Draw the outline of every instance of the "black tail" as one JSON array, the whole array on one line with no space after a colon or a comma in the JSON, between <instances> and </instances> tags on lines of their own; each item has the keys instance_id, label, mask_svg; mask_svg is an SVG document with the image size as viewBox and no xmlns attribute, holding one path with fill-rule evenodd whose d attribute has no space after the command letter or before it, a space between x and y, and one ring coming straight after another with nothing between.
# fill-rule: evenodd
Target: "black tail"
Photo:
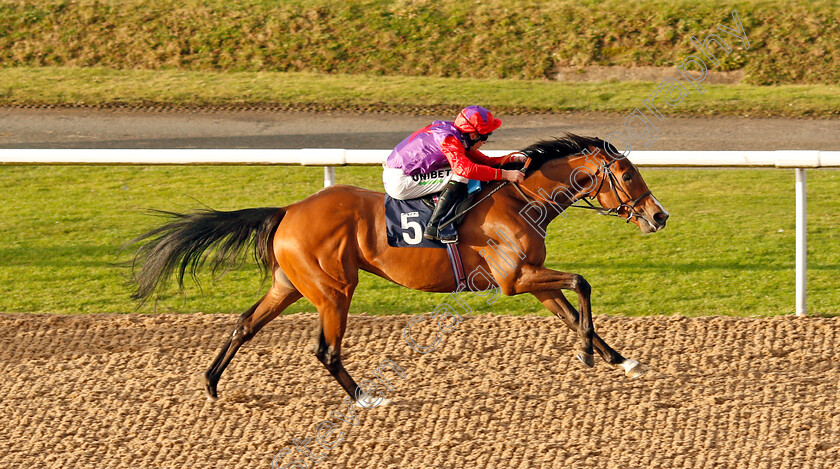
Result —
<instances>
[{"instance_id":1,"label":"black tail","mask_svg":"<svg viewBox=\"0 0 840 469\"><path fill-rule=\"evenodd\" d=\"M131 298L144 302L159 288L164 287L174 271L178 269L178 284L183 290L185 277L188 270L195 280L198 270L209 257L208 250L215 247L215 254L210 262L213 273L242 259L240 255L249 246L253 246L253 256L264 272L269 272L275 262L270 243L273 234L285 214L282 208L255 208L235 211L225 211L205 210L184 214L169 212L158 212L174 220L133 240L129 244L142 243L134 257L132 268L137 289Z\"/></svg>"}]
</instances>

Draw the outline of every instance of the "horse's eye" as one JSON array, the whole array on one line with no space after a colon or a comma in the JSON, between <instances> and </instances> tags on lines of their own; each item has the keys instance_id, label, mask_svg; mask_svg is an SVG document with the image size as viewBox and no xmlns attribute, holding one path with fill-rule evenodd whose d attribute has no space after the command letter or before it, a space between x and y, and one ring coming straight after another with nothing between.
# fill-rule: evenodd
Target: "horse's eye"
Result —
<instances>
[{"instance_id":1,"label":"horse's eye","mask_svg":"<svg viewBox=\"0 0 840 469\"><path fill-rule=\"evenodd\" d=\"M626 172L622 177L625 182L629 182L631 181L633 176L632 172Z\"/></svg>"}]
</instances>

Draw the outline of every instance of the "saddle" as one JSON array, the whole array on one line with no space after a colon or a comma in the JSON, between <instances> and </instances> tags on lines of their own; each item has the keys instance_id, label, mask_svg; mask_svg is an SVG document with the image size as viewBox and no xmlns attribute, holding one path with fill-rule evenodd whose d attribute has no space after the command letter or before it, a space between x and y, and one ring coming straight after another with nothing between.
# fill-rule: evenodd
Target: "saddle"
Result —
<instances>
[{"instance_id":1,"label":"saddle","mask_svg":"<svg viewBox=\"0 0 840 469\"><path fill-rule=\"evenodd\" d=\"M454 225L456 228L462 221L466 214L466 210L475 199L474 194L467 194L462 200L458 202L448 216L450 217L455 214L462 213L449 224ZM434 210L437 200L437 195L431 195L419 198L425 206L431 210ZM441 225L441 230L447 226ZM464 213L460 212L464 211Z\"/></svg>"}]
</instances>

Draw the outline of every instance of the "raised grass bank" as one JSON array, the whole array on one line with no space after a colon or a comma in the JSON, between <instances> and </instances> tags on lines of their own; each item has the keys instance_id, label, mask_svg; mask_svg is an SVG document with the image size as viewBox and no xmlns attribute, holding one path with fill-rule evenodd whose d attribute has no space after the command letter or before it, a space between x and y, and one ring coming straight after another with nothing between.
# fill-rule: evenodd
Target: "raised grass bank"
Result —
<instances>
[{"instance_id":1,"label":"raised grass bank","mask_svg":"<svg viewBox=\"0 0 840 469\"><path fill-rule=\"evenodd\" d=\"M625 157L632 148L632 140L637 141L646 149L656 142L659 133L654 122L665 120L660 108L678 107L693 90L703 95L706 89L701 85L705 80L710 66L720 66L719 54L730 54L737 45L736 41L740 41L745 51L750 48L750 43L737 12L733 10L731 14L732 25L718 24L716 29L725 35L711 33L701 40L692 35L689 42L698 49L698 53L686 56L676 68L679 75L662 79L642 102L647 111L655 117L656 121L651 120L644 112L636 108L624 120L624 132L618 131L609 134L604 140L623 144Z\"/></svg>"},{"instance_id":2,"label":"raised grass bank","mask_svg":"<svg viewBox=\"0 0 840 469\"><path fill-rule=\"evenodd\" d=\"M550 2L517 2L486 0L476 4L454 0L400 2L320 0L316 2L217 1L188 3L166 0L56 2L52 0L30 0L26 2L4 2L0 10L0 29L10 33L0 36L0 68L95 67L111 70L177 70L188 72L304 72L322 74L490 79L546 80L556 76L559 69L585 67L667 67L680 62L694 32L701 44L707 28L736 7L744 28L749 31L750 58L739 50L717 57L716 71L742 72L745 85L835 84L840 80L840 59L835 52L840 46L840 4L834 0L737 2L722 0L695 2L684 0L648 2L554 0ZM721 30L719 35L729 41L730 36Z\"/></svg>"}]
</instances>

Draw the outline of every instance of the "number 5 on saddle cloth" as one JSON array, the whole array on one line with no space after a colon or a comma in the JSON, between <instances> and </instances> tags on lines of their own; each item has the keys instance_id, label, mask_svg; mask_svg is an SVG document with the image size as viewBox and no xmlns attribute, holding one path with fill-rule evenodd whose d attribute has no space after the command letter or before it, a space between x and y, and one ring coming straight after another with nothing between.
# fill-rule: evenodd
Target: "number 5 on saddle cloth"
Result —
<instances>
[{"instance_id":1,"label":"number 5 on saddle cloth","mask_svg":"<svg viewBox=\"0 0 840 469\"><path fill-rule=\"evenodd\" d=\"M388 244L393 247L421 247L444 248L445 244L435 240L424 239L423 232L425 227L431 217L435 205L428 205L429 197L404 200L393 199L386 194L385 201L386 228ZM480 181L469 180L466 198L453 206L453 207L442 219L447 221L461 209L468 205L473 197L481 188ZM444 235L455 234L457 237L456 228L457 221L445 227L440 234ZM437 203L437 195L433 201Z\"/></svg>"}]
</instances>

